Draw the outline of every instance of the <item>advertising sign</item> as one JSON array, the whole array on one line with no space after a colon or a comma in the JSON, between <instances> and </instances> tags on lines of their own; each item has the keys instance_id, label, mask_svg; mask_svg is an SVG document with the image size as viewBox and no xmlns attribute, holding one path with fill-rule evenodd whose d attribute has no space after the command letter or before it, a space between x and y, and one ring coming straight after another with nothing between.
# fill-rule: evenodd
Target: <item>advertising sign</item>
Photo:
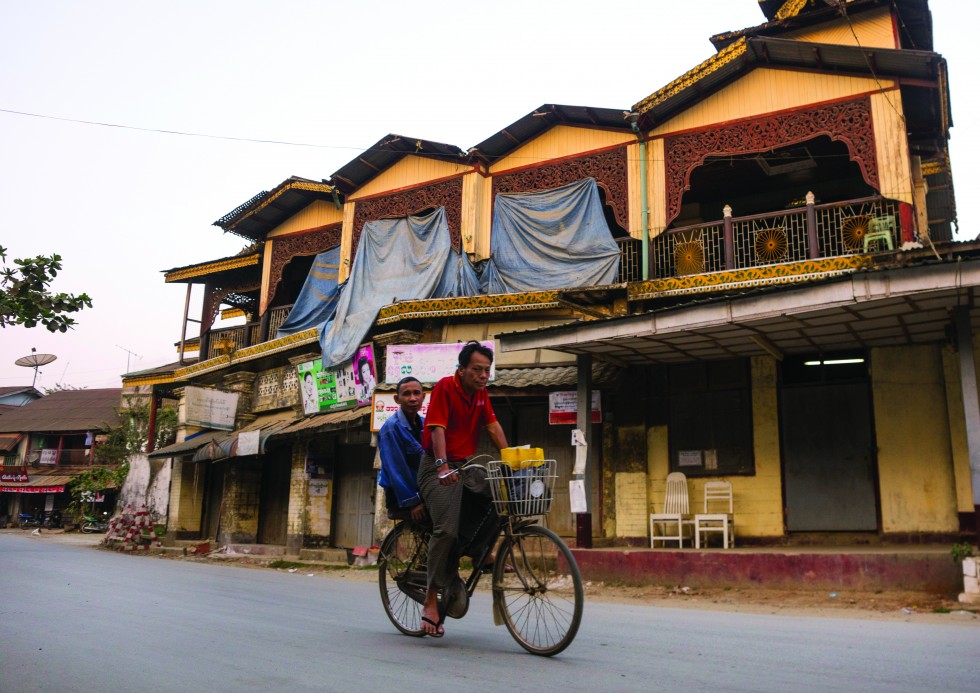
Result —
<instances>
[{"instance_id":1,"label":"advertising sign","mask_svg":"<svg viewBox=\"0 0 980 693\"><path fill-rule=\"evenodd\" d=\"M549 425L577 424L577 391L559 391L549 393ZM602 423L600 391L592 390L591 419L592 423Z\"/></svg>"},{"instance_id":2,"label":"advertising sign","mask_svg":"<svg viewBox=\"0 0 980 693\"><path fill-rule=\"evenodd\" d=\"M372 409L371 428L372 432L377 432L390 417L393 416L398 409L398 405L395 401L395 392L375 392ZM424 418L428 409L430 392L425 391L425 399L418 413Z\"/></svg>"},{"instance_id":3,"label":"advertising sign","mask_svg":"<svg viewBox=\"0 0 980 693\"><path fill-rule=\"evenodd\" d=\"M29 479L26 466L19 466L15 467L9 466L4 466L0 472L0 482L10 482L25 483L29 481Z\"/></svg>"},{"instance_id":4,"label":"advertising sign","mask_svg":"<svg viewBox=\"0 0 980 693\"><path fill-rule=\"evenodd\" d=\"M387 345L386 350L386 361L385 378L387 383L395 384L402 378L410 375L418 378L421 383L435 383L443 377L456 373L459 350L463 348L464 342L444 344ZM479 342L493 351L494 341L489 340ZM495 361L491 366L490 381L495 379Z\"/></svg>"},{"instance_id":5,"label":"advertising sign","mask_svg":"<svg viewBox=\"0 0 980 693\"><path fill-rule=\"evenodd\" d=\"M319 358L298 365L298 371L304 414L310 414L341 410L360 405L368 405L372 403L372 397L376 382L373 348L371 344L361 345L350 361L331 368L324 368Z\"/></svg>"},{"instance_id":6,"label":"advertising sign","mask_svg":"<svg viewBox=\"0 0 980 693\"><path fill-rule=\"evenodd\" d=\"M210 389L188 386L185 390L185 423L195 426L230 431L234 429L235 416L237 409L239 394Z\"/></svg>"}]
</instances>

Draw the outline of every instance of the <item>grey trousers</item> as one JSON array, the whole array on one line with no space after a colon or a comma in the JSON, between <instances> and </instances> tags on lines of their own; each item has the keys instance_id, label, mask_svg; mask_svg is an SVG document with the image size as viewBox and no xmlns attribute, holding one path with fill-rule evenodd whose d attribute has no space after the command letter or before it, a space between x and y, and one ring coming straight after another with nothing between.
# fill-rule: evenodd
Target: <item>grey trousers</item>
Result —
<instances>
[{"instance_id":1,"label":"grey trousers","mask_svg":"<svg viewBox=\"0 0 980 693\"><path fill-rule=\"evenodd\" d=\"M436 467L432 455L424 454L421 459L418 476L419 493L433 522L433 532L429 542L427 566L427 584L429 589L442 589L458 574L459 548L460 541L470 546L463 548L468 555L479 554L488 541L495 537L497 529L496 514L493 510L485 470L478 466L461 471L462 480L450 485L444 486L439 483Z\"/></svg>"}]
</instances>

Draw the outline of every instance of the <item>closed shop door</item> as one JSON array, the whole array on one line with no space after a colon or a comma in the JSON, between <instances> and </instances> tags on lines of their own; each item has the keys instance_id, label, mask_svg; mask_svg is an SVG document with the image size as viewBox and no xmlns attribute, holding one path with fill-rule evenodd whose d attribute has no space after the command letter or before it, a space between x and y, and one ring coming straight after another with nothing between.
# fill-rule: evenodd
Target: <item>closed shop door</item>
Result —
<instances>
[{"instance_id":1,"label":"closed shop door","mask_svg":"<svg viewBox=\"0 0 980 693\"><path fill-rule=\"evenodd\" d=\"M333 525L336 529L333 540L334 546L349 548L357 546L371 546L373 542L376 478L376 472L373 468L375 449L365 445L348 446L339 445L335 474L334 520Z\"/></svg>"},{"instance_id":2,"label":"closed shop door","mask_svg":"<svg viewBox=\"0 0 980 693\"><path fill-rule=\"evenodd\" d=\"M290 463L289 454L281 452L277 455L267 454L262 461L262 473L260 490L259 527L257 542L261 544L284 545L286 541L290 479Z\"/></svg>"},{"instance_id":3,"label":"closed shop door","mask_svg":"<svg viewBox=\"0 0 980 693\"><path fill-rule=\"evenodd\" d=\"M861 382L797 385L784 388L781 393L781 422L787 531L874 531L878 528L869 394L867 383Z\"/></svg>"}]
</instances>

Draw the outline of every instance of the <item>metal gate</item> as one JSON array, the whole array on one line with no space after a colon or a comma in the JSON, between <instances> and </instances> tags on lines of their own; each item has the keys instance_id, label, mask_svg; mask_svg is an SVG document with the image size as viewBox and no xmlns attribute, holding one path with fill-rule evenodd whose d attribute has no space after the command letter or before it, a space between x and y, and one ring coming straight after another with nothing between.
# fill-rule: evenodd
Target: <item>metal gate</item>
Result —
<instances>
[{"instance_id":1,"label":"metal gate","mask_svg":"<svg viewBox=\"0 0 980 693\"><path fill-rule=\"evenodd\" d=\"M830 382L784 387L781 392L781 428L787 531L873 531L878 529L870 401L867 382L852 383Z\"/></svg>"}]
</instances>

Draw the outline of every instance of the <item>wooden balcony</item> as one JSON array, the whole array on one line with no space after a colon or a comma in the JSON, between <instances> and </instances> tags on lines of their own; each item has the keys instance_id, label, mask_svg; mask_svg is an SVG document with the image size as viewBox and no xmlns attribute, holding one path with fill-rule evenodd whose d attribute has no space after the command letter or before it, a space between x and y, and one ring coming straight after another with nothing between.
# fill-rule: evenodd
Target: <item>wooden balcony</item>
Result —
<instances>
[{"instance_id":1,"label":"wooden balcony","mask_svg":"<svg viewBox=\"0 0 980 693\"><path fill-rule=\"evenodd\" d=\"M817 205L811 204L797 208L744 217L728 217L722 220L667 230L651 241L651 279L663 279L816 259L860 254L897 248L902 244L899 202L878 197L870 197L837 203ZM883 236L865 242L873 226L873 220L881 220L880 226L887 226L887 239Z\"/></svg>"}]
</instances>

